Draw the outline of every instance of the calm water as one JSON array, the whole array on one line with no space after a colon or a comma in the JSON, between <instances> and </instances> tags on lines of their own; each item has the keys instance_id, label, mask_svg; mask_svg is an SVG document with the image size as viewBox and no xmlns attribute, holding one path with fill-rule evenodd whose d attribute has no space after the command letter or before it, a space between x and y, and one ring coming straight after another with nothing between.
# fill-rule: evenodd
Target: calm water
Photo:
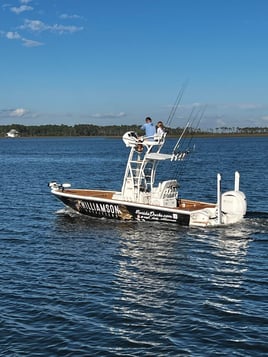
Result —
<instances>
[{"instance_id":1,"label":"calm water","mask_svg":"<svg viewBox=\"0 0 268 357\"><path fill-rule=\"evenodd\" d=\"M195 151L182 167L164 167L164 178L179 173L181 180L181 196L215 201L217 171L222 173L224 190L233 188L234 171L238 169L241 174L241 189L247 194L249 214L242 223L226 228L196 229L141 222L121 222L89 218L70 213L50 193L47 185L48 181L70 182L77 187L120 189L128 152L120 139L89 138L17 139L0 139L1 181L0 212L0 262L1 266L0 285L0 355L12 356L268 356L268 333L268 235L267 166L268 138L261 138L196 139Z\"/></svg>"}]
</instances>

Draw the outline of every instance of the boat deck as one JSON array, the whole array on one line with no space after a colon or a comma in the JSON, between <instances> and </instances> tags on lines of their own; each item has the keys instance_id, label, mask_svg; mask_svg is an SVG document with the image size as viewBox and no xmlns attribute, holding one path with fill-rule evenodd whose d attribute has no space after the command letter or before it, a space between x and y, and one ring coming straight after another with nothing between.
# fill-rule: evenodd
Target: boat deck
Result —
<instances>
[{"instance_id":1,"label":"boat deck","mask_svg":"<svg viewBox=\"0 0 268 357\"><path fill-rule=\"evenodd\" d=\"M86 189L66 189L65 188L64 193L72 195L75 195L89 198L90 197L101 198L105 199L112 200L115 191L90 190ZM215 204L209 203L184 199L179 199L178 202L179 203L177 209L188 211L194 211L206 208L213 208L217 205Z\"/></svg>"},{"instance_id":2,"label":"boat deck","mask_svg":"<svg viewBox=\"0 0 268 357\"><path fill-rule=\"evenodd\" d=\"M189 211L193 211L202 209L207 208L213 208L217 205L215 204L209 203L197 201L182 199L180 199L178 209L181 209Z\"/></svg>"},{"instance_id":3,"label":"boat deck","mask_svg":"<svg viewBox=\"0 0 268 357\"><path fill-rule=\"evenodd\" d=\"M77 195L87 197L94 197L108 199L112 199L113 195L116 192L114 191L91 190L85 189L65 189L64 192L68 194Z\"/></svg>"}]
</instances>

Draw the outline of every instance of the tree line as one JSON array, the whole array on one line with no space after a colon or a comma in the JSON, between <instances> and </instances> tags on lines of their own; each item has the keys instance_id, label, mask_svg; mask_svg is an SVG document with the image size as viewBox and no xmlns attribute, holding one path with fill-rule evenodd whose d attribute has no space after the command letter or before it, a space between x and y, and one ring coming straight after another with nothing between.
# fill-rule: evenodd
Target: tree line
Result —
<instances>
[{"instance_id":1,"label":"tree line","mask_svg":"<svg viewBox=\"0 0 268 357\"><path fill-rule=\"evenodd\" d=\"M10 130L16 130L19 136L24 137L49 136L112 136L116 137L121 136L128 131L134 131L142 135L143 133L140 128L140 126L134 125L121 125L101 126L90 124L79 124L72 126L61 124L63 125L51 125L27 126L19 124L12 124L10 125L0 125L0 136L5 137ZM230 128L226 127L222 127L214 129L198 129L189 127L186 133L193 135L264 135L268 135L268 127L244 127L246 128L234 127ZM176 127L178 128L167 128L168 134L171 136L180 136L184 129L184 128Z\"/></svg>"}]
</instances>

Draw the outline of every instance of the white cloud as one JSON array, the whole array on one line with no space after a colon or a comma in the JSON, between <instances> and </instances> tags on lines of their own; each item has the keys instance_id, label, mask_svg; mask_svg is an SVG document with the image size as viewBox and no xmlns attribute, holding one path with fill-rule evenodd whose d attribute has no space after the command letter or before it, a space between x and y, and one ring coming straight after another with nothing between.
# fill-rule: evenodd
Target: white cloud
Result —
<instances>
[{"instance_id":1,"label":"white cloud","mask_svg":"<svg viewBox=\"0 0 268 357\"><path fill-rule=\"evenodd\" d=\"M18 7L11 7L10 10L18 15L19 14L26 11L30 11L33 10L33 7L26 5L22 5Z\"/></svg>"},{"instance_id":2,"label":"white cloud","mask_svg":"<svg viewBox=\"0 0 268 357\"><path fill-rule=\"evenodd\" d=\"M33 119L37 118L39 115L38 113L32 112L30 110L20 107L21 108L11 109L0 109L0 120L11 120L13 121L15 117L17 122L17 120L18 120Z\"/></svg>"},{"instance_id":3,"label":"white cloud","mask_svg":"<svg viewBox=\"0 0 268 357\"><path fill-rule=\"evenodd\" d=\"M64 19L81 19L81 16L75 14L71 15L65 14L63 14L59 16L61 17L59 18Z\"/></svg>"},{"instance_id":4,"label":"white cloud","mask_svg":"<svg viewBox=\"0 0 268 357\"><path fill-rule=\"evenodd\" d=\"M223 119L218 118L216 121L216 127L225 127L227 124L225 120Z\"/></svg>"},{"instance_id":5,"label":"white cloud","mask_svg":"<svg viewBox=\"0 0 268 357\"><path fill-rule=\"evenodd\" d=\"M23 44L23 46L28 47L36 47L44 45L44 43L37 41L32 40L24 38L22 38Z\"/></svg>"},{"instance_id":6,"label":"white cloud","mask_svg":"<svg viewBox=\"0 0 268 357\"><path fill-rule=\"evenodd\" d=\"M48 25L43 22L39 20L31 20L27 19L24 21L24 25L21 26L20 29L27 29L36 32L41 32L45 31L56 32L61 34L68 33L72 33L83 30L83 27L71 26L67 26L55 24L53 25Z\"/></svg>"},{"instance_id":7,"label":"white cloud","mask_svg":"<svg viewBox=\"0 0 268 357\"><path fill-rule=\"evenodd\" d=\"M125 112L121 112L117 114L110 113L104 114L102 114L98 113L90 115L90 117L95 118L101 119L104 118L119 118L127 116Z\"/></svg>"},{"instance_id":8,"label":"white cloud","mask_svg":"<svg viewBox=\"0 0 268 357\"><path fill-rule=\"evenodd\" d=\"M72 33L83 30L83 27L72 26L68 26L60 25L56 24L56 25L51 26L50 25L49 30L53 32L57 32L61 34L66 33Z\"/></svg>"},{"instance_id":9,"label":"white cloud","mask_svg":"<svg viewBox=\"0 0 268 357\"><path fill-rule=\"evenodd\" d=\"M12 117L21 117L25 115L28 111L26 109L22 108L17 108L17 109L10 111L9 116Z\"/></svg>"},{"instance_id":10,"label":"white cloud","mask_svg":"<svg viewBox=\"0 0 268 357\"><path fill-rule=\"evenodd\" d=\"M2 34L9 40L21 40L24 47L36 47L44 45L44 43L37 41L36 41L22 37L18 32L14 32L10 31L4 34L4 33Z\"/></svg>"},{"instance_id":11,"label":"white cloud","mask_svg":"<svg viewBox=\"0 0 268 357\"><path fill-rule=\"evenodd\" d=\"M263 106L262 104L252 103L225 103L227 104L218 105L221 106L223 110L228 109L234 110L232 109L239 110L254 110L263 108Z\"/></svg>"},{"instance_id":12,"label":"white cloud","mask_svg":"<svg viewBox=\"0 0 268 357\"><path fill-rule=\"evenodd\" d=\"M45 44L44 43L30 39L28 39L24 32L29 31L33 33L43 33L48 32L61 35L64 34L72 34L83 30L85 28L73 25L53 24L48 24L39 19L37 20L24 19L22 26L17 26L15 30L11 29L7 29L6 31L0 30L0 37L4 37L9 40L20 40L20 41L24 47L37 47ZM17 0L17 6L13 6L9 3L2 5L2 9L7 8L16 15L20 15L21 13L34 10L33 4L32 0ZM72 19L82 19L79 15L74 14L70 14L64 13L59 18L67 20Z\"/></svg>"},{"instance_id":13,"label":"white cloud","mask_svg":"<svg viewBox=\"0 0 268 357\"><path fill-rule=\"evenodd\" d=\"M262 108L262 105L254 103L241 103L243 104L238 104L238 108L244 110L253 110Z\"/></svg>"},{"instance_id":14,"label":"white cloud","mask_svg":"<svg viewBox=\"0 0 268 357\"><path fill-rule=\"evenodd\" d=\"M6 38L12 40L17 40L21 38L21 37L18 32L14 32L10 31L6 33Z\"/></svg>"},{"instance_id":15,"label":"white cloud","mask_svg":"<svg viewBox=\"0 0 268 357\"><path fill-rule=\"evenodd\" d=\"M27 29L36 32L36 31L39 32L47 30L48 28L42 21L38 20L30 20L26 19L25 21L24 19L24 25L20 26L21 29Z\"/></svg>"}]
</instances>

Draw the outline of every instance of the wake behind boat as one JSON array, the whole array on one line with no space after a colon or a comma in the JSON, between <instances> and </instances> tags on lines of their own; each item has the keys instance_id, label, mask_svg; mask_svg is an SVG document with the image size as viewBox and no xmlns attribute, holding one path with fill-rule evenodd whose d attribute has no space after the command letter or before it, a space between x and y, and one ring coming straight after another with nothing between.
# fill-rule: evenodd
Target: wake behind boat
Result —
<instances>
[{"instance_id":1,"label":"wake behind boat","mask_svg":"<svg viewBox=\"0 0 268 357\"><path fill-rule=\"evenodd\" d=\"M130 131L123 134L123 141L130 150L122 185L121 191L96 190L92 189L73 189L70 184L59 184L54 181L49 183L52 194L62 201L65 205L82 214L94 217L102 217L122 220L153 221L168 222L186 226L197 226L201 227L232 224L241 221L246 213L247 204L245 194L239 190L239 184L240 176L238 172L235 173L234 189L221 194L221 175L217 174L217 203L210 203L179 198L179 185L177 179L171 179L155 184L156 170L160 161L169 161L177 166L189 154L189 150L179 150L183 133L170 154L161 152L166 140L166 132L159 136L139 138L135 132Z\"/></svg>"}]
</instances>

